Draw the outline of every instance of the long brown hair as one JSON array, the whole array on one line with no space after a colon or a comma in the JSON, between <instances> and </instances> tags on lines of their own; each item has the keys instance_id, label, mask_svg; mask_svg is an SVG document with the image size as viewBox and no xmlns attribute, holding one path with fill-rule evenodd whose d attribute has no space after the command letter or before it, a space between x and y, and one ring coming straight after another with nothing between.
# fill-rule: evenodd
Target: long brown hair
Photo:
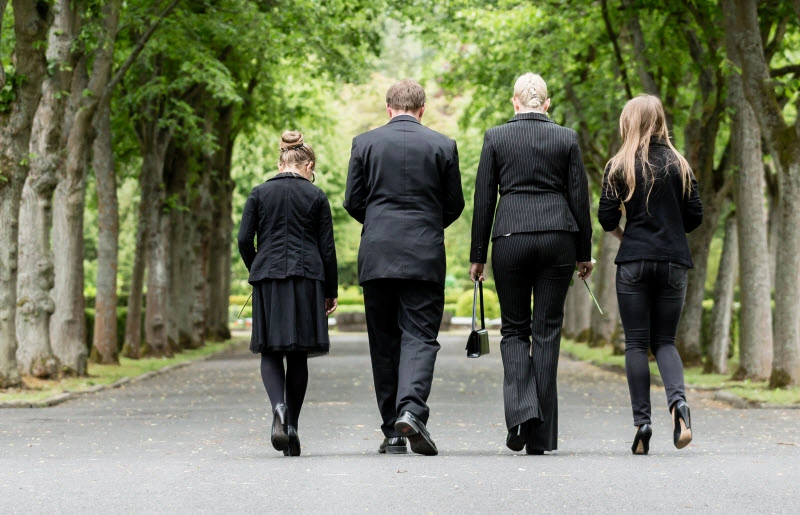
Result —
<instances>
[{"instance_id":1,"label":"long brown hair","mask_svg":"<svg viewBox=\"0 0 800 515\"><path fill-rule=\"evenodd\" d=\"M646 94L642 94L628 101L620 115L620 132L622 139L622 146L607 164L609 183L615 196L619 196L622 186L628 190L624 202L629 201L633 195L636 184L635 168L637 161L641 162L646 188L649 184L647 195L648 200L654 184L654 172L649 161L649 145L652 136L657 136L670 148L680 171L684 193L690 193L692 172L690 166L686 160L676 149L670 140L663 107L658 97Z\"/></svg>"}]
</instances>

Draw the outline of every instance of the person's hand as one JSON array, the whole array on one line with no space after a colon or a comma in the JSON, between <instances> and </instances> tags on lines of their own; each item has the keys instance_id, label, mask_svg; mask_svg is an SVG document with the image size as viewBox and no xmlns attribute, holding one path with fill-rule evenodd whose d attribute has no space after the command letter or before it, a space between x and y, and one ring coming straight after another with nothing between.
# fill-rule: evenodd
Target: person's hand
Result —
<instances>
[{"instance_id":1,"label":"person's hand","mask_svg":"<svg viewBox=\"0 0 800 515\"><path fill-rule=\"evenodd\" d=\"M576 265L578 269L578 277L585 281L589 278L593 270L594 264L590 261L585 262L578 262Z\"/></svg>"},{"instance_id":2,"label":"person's hand","mask_svg":"<svg viewBox=\"0 0 800 515\"><path fill-rule=\"evenodd\" d=\"M481 282L485 281L485 277L483 275L485 265L481 263L472 263L470 269L469 273L472 281L480 280Z\"/></svg>"},{"instance_id":3,"label":"person's hand","mask_svg":"<svg viewBox=\"0 0 800 515\"><path fill-rule=\"evenodd\" d=\"M338 299L336 298L326 298L325 303L326 315L330 315L335 311L338 306Z\"/></svg>"}]
</instances>

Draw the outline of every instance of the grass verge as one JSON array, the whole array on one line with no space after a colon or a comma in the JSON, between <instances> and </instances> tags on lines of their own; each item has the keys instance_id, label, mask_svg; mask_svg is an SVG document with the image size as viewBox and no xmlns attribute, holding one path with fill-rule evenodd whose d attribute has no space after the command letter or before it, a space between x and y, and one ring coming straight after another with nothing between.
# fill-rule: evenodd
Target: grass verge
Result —
<instances>
[{"instance_id":1,"label":"grass verge","mask_svg":"<svg viewBox=\"0 0 800 515\"><path fill-rule=\"evenodd\" d=\"M121 357L119 366L109 365L89 364L87 377L70 377L59 380L45 380L28 377L23 377L24 387L0 390L0 402L15 401L37 402L65 392L79 392L86 391L98 385L109 385L125 377L134 378L170 365L193 361L219 352L231 346L236 340L231 340L224 342L210 342L198 349L185 350L171 358L146 358L137 360Z\"/></svg>"},{"instance_id":2,"label":"grass verge","mask_svg":"<svg viewBox=\"0 0 800 515\"><path fill-rule=\"evenodd\" d=\"M771 404L787 405L800 403L800 387L794 387L783 389L770 389L766 381L736 381L731 379L730 375L718 374L704 374L701 367L689 367L684 370L684 376L687 387L724 390L747 400ZM562 339L561 346L562 350L580 360L602 366L612 366L624 371L624 356L613 354L611 347L592 348L585 344L580 344L568 339ZM654 361L650 361L651 375L660 377L657 365ZM728 367L731 371L736 370L737 363L732 359Z\"/></svg>"}]
</instances>

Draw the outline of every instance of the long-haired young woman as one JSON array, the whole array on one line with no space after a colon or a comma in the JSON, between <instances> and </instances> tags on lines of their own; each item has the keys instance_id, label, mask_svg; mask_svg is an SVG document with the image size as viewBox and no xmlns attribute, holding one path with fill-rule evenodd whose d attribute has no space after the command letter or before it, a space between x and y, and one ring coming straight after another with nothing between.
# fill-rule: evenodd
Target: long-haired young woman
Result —
<instances>
[{"instance_id":1,"label":"long-haired young woman","mask_svg":"<svg viewBox=\"0 0 800 515\"><path fill-rule=\"evenodd\" d=\"M315 152L298 131L285 131L280 146L279 173L253 189L245 205L238 236L239 251L250 273L249 281L253 286L253 327L250 348L252 352L261 354L261 376L274 413L271 440L274 448L290 456L298 456L301 450L297 431L299 416L308 383L307 357L328 353L329 345L327 318L337 307L337 266L330 205L324 192L312 184L314 178ZM256 236L258 248L253 243Z\"/></svg>"},{"instance_id":2,"label":"long-haired young woman","mask_svg":"<svg viewBox=\"0 0 800 515\"><path fill-rule=\"evenodd\" d=\"M673 421L673 442L679 450L692 440L691 420L684 389L683 366L675 345L675 338L685 299L688 270L693 264L686 235L701 224L703 211L694 176L687 161L671 143L662 105L657 96L641 95L627 102L620 117L621 149L609 162L605 171L599 209L599 220L604 229L620 239L621 244L615 261L617 265L616 288L626 344L626 369L636 433L632 447L633 454L647 454L652 433L648 349L653 351L665 387L668 405ZM618 224L624 212L626 219L624 231Z\"/></svg>"}]
</instances>

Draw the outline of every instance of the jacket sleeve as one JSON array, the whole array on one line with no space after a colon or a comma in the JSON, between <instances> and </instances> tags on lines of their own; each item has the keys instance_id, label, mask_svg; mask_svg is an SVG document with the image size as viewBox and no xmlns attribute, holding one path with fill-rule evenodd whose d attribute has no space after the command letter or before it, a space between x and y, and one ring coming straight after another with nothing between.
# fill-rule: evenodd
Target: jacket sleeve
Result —
<instances>
[{"instance_id":1,"label":"jacket sleeve","mask_svg":"<svg viewBox=\"0 0 800 515\"><path fill-rule=\"evenodd\" d=\"M362 157L357 148L357 138L353 138L346 185L345 198L343 206L352 218L363 224L365 219L366 211L367 196L368 192L364 172Z\"/></svg>"},{"instance_id":2,"label":"jacket sleeve","mask_svg":"<svg viewBox=\"0 0 800 515\"><path fill-rule=\"evenodd\" d=\"M496 208L498 192L498 172L489 130L484 134L484 141L481 153L475 184L473 217L472 224L470 262L475 263L486 263L491 232Z\"/></svg>"},{"instance_id":3,"label":"jacket sleeve","mask_svg":"<svg viewBox=\"0 0 800 515\"><path fill-rule=\"evenodd\" d=\"M691 190L689 194L684 193L683 198L682 214L684 230L687 234L697 229L702 224L703 216L703 206L698 191L698 185L693 173L691 175Z\"/></svg>"},{"instance_id":4,"label":"jacket sleeve","mask_svg":"<svg viewBox=\"0 0 800 515\"><path fill-rule=\"evenodd\" d=\"M256 195L255 190L253 190L247 200L243 212L238 234L238 245L239 251L245 265L249 271L256 256L256 248L254 244L254 240L258 226L258 212L257 205L258 201Z\"/></svg>"},{"instance_id":5,"label":"jacket sleeve","mask_svg":"<svg viewBox=\"0 0 800 515\"><path fill-rule=\"evenodd\" d=\"M460 171L457 144L453 140L451 156L447 162L444 177L444 188L445 196L443 206L443 227L447 228L460 217L465 206Z\"/></svg>"},{"instance_id":6,"label":"jacket sleeve","mask_svg":"<svg viewBox=\"0 0 800 515\"><path fill-rule=\"evenodd\" d=\"M338 298L338 280L337 261L331 210L329 202L326 196L322 194L317 225L318 231L318 246L324 269L324 292L325 298Z\"/></svg>"},{"instance_id":7,"label":"jacket sleeve","mask_svg":"<svg viewBox=\"0 0 800 515\"><path fill-rule=\"evenodd\" d=\"M622 213L621 209L622 205L622 201L618 195L619 191L615 192L609 180L609 168L607 167L604 173L598 211L598 219L604 231L608 232L612 231L618 227L621 219Z\"/></svg>"},{"instance_id":8,"label":"jacket sleeve","mask_svg":"<svg viewBox=\"0 0 800 515\"><path fill-rule=\"evenodd\" d=\"M566 198L570 209L579 229L576 244L576 261L585 262L591 260L592 246L592 227L590 215L590 200L587 176L577 138L577 133L572 131L573 139L570 151Z\"/></svg>"}]
</instances>

